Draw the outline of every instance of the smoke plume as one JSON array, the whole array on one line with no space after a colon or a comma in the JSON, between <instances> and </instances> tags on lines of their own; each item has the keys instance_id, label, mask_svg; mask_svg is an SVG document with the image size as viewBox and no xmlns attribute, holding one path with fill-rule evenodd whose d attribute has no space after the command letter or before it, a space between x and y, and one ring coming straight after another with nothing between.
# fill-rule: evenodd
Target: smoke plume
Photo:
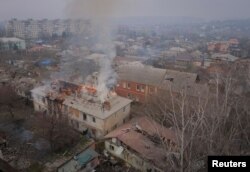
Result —
<instances>
[{"instance_id":1,"label":"smoke plume","mask_svg":"<svg viewBox=\"0 0 250 172\"><path fill-rule=\"evenodd\" d=\"M94 48L95 51L105 54L100 60L99 63L100 68L99 73L97 91L97 93L101 101L104 102L110 88L115 85L116 81L116 75L112 67L113 60L116 55L115 48L112 39L111 18L112 20L117 0L72 0L68 6L67 12L71 18L83 19L87 19L91 21L92 27L92 34L97 38L97 43Z\"/></svg>"}]
</instances>

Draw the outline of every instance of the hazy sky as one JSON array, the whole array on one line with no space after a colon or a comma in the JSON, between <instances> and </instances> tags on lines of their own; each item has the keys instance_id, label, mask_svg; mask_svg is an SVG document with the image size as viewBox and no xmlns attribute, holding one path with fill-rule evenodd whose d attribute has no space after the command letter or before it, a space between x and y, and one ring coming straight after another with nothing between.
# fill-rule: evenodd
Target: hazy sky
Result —
<instances>
[{"instance_id":1,"label":"hazy sky","mask_svg":"<svg viewBox=\"0 0 250 172\"><path fill-rule=\"evenodd\" d=\"M135 16L181 16L196 17L208 19L231 19L246 18L250 18L250 0L93 0L101 2L100 9L106 2L107 7L111 2L115 2L111 9L110 6L108 9L112 11L114 16L120 17ZM62 18L68 17L68 5L70 0L0 0L0 20L4 20L12 18L18 18L22 19L29 18ZM74 0L77 1L88 1L86 0Z\"/></svg>"}]
</instances>

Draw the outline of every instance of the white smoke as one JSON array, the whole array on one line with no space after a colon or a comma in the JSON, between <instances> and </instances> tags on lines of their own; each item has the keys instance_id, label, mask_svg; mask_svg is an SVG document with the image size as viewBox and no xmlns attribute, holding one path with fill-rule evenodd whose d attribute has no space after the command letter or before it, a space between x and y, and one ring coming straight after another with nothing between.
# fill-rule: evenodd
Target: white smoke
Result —
<instances>
[{"instance_id":1,"label":"white smoke","mask_svg":"<svg viewBox=\"0 0 250 172\"><path fill-rule=\"evenodd\" d=\"M106 98L110 88L116 84L116 78L117 76L112 67L112 63L114 55L110 54L111 55L108 55L104 58L100 60L100 68L98 80L97 92L98 96L102 102L104 102Z\"/></svg>"},{"instance_id":2,"label":"white smoke","mask_svg":"<svg viewBox=\"0 0 250 172\"><path fill-rule=\"evenodd\" d=\"M94 26L93 33L97 38L97 44L95 50L96 50L105 54L99 61L99 65L100 67L98 79L97 93L101 102L104 102L109 92L110 88L116 84L116 80L117 76L112 67L113 60L116 55L115 48L114 44L112 40L112 32L110 20L112 18L113 12L115 8L116 0L72 0L69 5L69 9L68 11L71 17L78 18L86 18L91 20L93 26Z\"/></svg>"}]
</instances>

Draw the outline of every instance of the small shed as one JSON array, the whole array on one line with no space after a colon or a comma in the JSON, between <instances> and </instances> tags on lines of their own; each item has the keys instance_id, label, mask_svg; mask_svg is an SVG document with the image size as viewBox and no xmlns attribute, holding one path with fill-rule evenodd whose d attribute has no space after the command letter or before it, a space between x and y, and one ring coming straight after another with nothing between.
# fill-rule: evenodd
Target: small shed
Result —
<instances>
[{"instance_id":1,"label":"small shed","mask_svg":"<svg viewBox=\"0 0 250 172\"><path fill-rule=\"evenodd\" d=\"M99 162L98 158L99 154L91 148L88 148L70 159L60 166L58 167L57 172L69 172L86 171L90 171L94 169L98 164L99 166Z\"/></svg>"}]
</instances>

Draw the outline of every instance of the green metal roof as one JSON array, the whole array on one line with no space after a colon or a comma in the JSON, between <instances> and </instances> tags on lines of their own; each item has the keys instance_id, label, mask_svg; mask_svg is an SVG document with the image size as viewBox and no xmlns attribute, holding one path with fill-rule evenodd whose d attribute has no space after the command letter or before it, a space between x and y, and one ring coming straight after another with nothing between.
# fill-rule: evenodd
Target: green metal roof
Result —
<instances>
[{"instance_id":1,"label":"green metal roof","mask_svg":"<svg viewBox=\"0 0 250 172\"><path fill-rule=\"evenodd\" d=\"M98 152L97 154L93 149L90 148L86 150L78 155L77 156L77 161L80 166L82 166L86 164L93 159L98 156Z\"/></svg>"}]
</instances>

